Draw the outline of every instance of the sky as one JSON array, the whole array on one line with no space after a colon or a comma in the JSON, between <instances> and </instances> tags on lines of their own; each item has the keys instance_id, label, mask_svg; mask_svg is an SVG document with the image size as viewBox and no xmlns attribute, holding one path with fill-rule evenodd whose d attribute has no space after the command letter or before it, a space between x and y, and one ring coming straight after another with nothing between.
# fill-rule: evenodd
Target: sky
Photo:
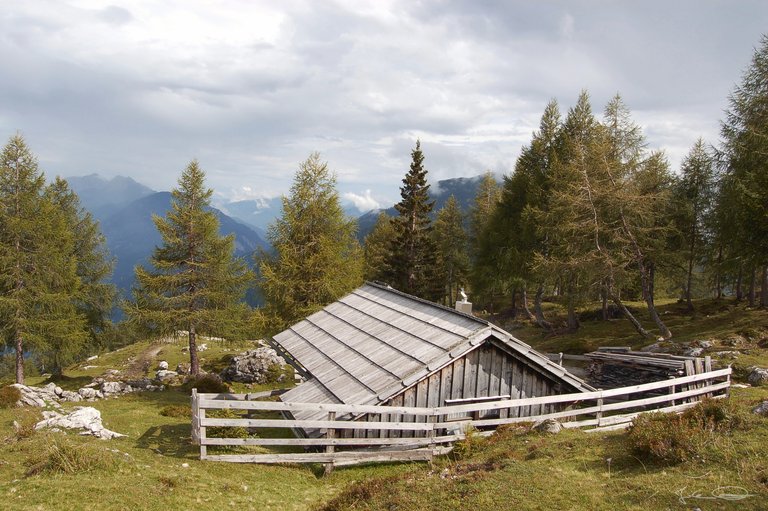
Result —
<instances>
[{"instance_id":1,"label":"sky","mask_svg":"<svg viewBox=\"0 0 768 511\"><path fill-rule=\"evenodd\" d=\"M117 0L113 3L88 0L0 0L0 140L21 132L48 176L126 175L156 190L170 190L189 161L197 157L220 201L273 197L287 193L297 166L316 150L336 174L339 194L362 210L394 204L416 140L420 138L430 181L479 175L487 170L509 175L523 145L529 142L547 102L556 98L564 115L584 88L590 93L593 109L599 115L610 98L619 92L644 130L650 149L664 149L674 170L698 138L715 145L729 94L740 80L763 33L768 31L768 2L763 0L565 1L293 0L289 1Z\"/></svg>"}]
</instances>

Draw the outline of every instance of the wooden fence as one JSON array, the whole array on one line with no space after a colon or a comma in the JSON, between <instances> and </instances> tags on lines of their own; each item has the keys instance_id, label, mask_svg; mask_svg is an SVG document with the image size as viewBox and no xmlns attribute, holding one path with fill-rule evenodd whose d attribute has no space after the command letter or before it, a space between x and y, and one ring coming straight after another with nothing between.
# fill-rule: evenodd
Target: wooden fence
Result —
<instances>
[{"instance_id":1,"label":"wooden fence","mask_svg":"<svg viewBox=\"0 0 768 511\"><path fill-rule=\"evenodd\" d=\"M425 408L415 407L305 403L288 403L262 400L282 393L277 391L248 394L208 394L192 392L192 440L200 449L200 458L204 460L263 463L325 463L327 467L369 462L426 460L450 450L453 442L464 439L468 433L488 435L499 425L557 418L565 428L588 428L589 432L626 428L638 414L649 411L678 412L695 405L703 397L723 398L729 394L731 367L721 370L628 387L590 392ZM558 405L561 411L522 417L527 406ZM293 420L292 412L309 410L325 417L321 420ZM257 435L244 438L223 438L231 428L246 428ZM519 417L487 418L492 411L520 408ZM342 430L363 430L369 438L340 438L337 433ZM319 438L301 438L291 435L291 431L314 431L322 433ZM388 420L373 422L353 420L365 414L375 414ZM448 420L457 414L468 414L473 417L481 416L479 412L485 412L485 418ZM208 447L242 452L209 455ZM402 437L380 438L383 431L402 432ZM247 417L218 417L214 415L232 415L247 413Z\"/></svg>"}]
</instances>

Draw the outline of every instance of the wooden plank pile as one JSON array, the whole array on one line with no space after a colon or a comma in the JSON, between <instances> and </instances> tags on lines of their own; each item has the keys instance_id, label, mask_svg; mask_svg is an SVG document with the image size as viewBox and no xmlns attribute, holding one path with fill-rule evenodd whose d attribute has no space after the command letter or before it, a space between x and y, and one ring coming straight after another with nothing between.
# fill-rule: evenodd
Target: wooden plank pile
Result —
<instances>
[{"instance_id":1,"label":"wooden plank pile","mask_svg":"<svg viewBox=\"0 0 768 511\"><path fill-rule=\"evenodd\" d=\"M629 347L604 347L585 355L590 362L587 370L589 383L598 388L608 389L640 384L703 373L712 369L710 356L704 358L673 355L669 354L632 351Z\"/></svg>"}]
</instances>

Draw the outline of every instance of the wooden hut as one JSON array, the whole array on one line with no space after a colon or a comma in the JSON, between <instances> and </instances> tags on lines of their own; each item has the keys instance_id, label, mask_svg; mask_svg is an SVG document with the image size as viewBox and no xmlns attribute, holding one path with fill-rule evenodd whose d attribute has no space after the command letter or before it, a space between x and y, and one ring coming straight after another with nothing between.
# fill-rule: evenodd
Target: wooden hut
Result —
<instances>
[{"instance_id":1,"label":"wooden hut","mask_svg":"<svg viewBox=\"0 0 768 511\"><path fill-rule=\"evenodd\" d=\"M307 376L308 380L280 396L283 402L298 402L431 407L540 396L595 390L587 384L507 332L477 317L412 296L383 285L368 283L275 336L277 347ZM538 406L528 408L493 410L486 417L531 416L554 410ZM310 419L323 418L318 412L293 412L294 419ZM380 420L363 415L347 418L354 420ZM467 418L457 414L446 416L447 420ZM320 432L304 431L299 434L313 436Z\"/></svg>"}]
</instances>

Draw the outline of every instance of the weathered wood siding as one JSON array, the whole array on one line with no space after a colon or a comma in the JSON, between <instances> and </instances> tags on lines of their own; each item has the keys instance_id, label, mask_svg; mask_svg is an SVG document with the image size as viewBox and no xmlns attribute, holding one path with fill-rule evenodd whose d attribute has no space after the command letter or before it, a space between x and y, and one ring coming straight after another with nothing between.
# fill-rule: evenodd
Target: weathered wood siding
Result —
<instances>
[{"instance_id":1,"label":"weathered wood siding","mask_svg":"<svg viewBox=\"0 0 768 511\"><path fill-rule=\"evenodd\" d=\"M437 407L447 405L446 400L502 396L514 399L545 396L570 392L575 389L566 388L519 356L504 348L502 344L490 340L438 370L383 403L382 406ZM557 411L557 405L536 405L523 408L505 409L483 412L470 416L463 414L441 416L438 421L449 420L520 417L538 415ZM417 431L380 431L357 432L349 430L342 432L345 437L357 436L405 438L422 435ZM411 416L383 417L379 414L367 414L357 420L367 421L394 420L405 422L422 422L424 418Z\"/></svg>"}]
</instances>

